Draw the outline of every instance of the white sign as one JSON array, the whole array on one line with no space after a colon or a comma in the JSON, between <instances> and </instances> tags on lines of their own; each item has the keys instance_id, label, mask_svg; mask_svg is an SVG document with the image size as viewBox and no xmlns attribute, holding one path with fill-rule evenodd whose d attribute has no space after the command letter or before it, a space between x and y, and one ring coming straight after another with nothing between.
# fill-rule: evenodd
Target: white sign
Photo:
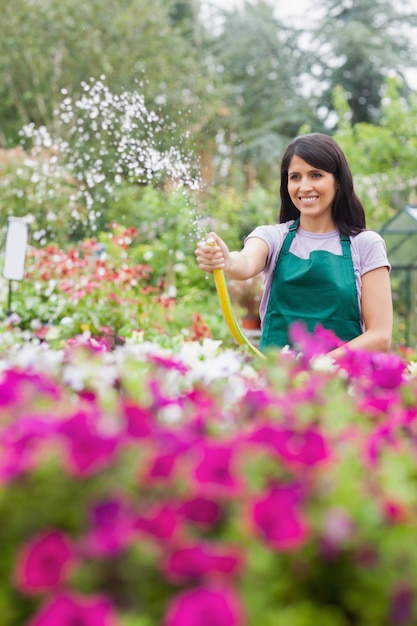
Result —
<instances>
[{"instance_id":1,"label":"white sign","mask_svg":"<svg viewBox=\"0 0 417 626\"><path fill-rule=\"evenodd\" d=\"M28 222L23 218L9 217L9 223L6 240L4 262L3 275L6 279L19 281L23 280L25 272L25 262L28 239Z\"/></svg>"}]
</instances>

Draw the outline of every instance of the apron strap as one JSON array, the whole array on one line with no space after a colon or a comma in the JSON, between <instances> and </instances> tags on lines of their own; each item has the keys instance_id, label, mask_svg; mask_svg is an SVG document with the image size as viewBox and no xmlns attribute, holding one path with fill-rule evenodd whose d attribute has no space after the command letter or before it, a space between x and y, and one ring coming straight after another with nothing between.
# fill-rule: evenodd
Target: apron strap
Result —
<instances>
[{"instance_id":1,"label":"apron strap","mask_svg":"<svg viewBox=\"0 0 417 626\"><path fill-rule=\"evenodd\" d=\"M292 242L295 236L297 228L298 228L300 220L298 217L294 222L290 225L289 230L284 240L282 245L282 249L281 249L284 254L288 253Z\"/></svg>"},{"instance_id":2,"label":"apron strap","mask_svg":"<svg viewBox=\"0 0 417 626\"><path fill-rule=\"evenodd\" d=\"M343 257L351 259L351 254L350 239L348 235L341 234L340 236L342 248Z\"/></svg>"}]
</instances>

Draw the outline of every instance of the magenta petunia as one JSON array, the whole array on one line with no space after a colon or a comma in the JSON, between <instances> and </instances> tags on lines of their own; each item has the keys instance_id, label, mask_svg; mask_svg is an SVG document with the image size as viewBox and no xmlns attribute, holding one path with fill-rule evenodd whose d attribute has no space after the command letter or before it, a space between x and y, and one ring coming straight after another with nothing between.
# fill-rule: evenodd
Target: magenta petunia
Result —
<instances>
[{"instance_id":1,"label":"magenta petunia","mask_svg":"<svg viewBox=\"0 0 417 626\"><path fill-rule=\"evenodd\" d=\"M390 599L390 605L388 619L388 623L393 626L409 626L415 623L416 616L415 611L415 591L414 586L407 582L404 582L399 584L394 590Z\"/></svg>"},{"instance_id":2,"label":"magenta petunia","mask_svg":"<svg viewBox=\"0 0 417 626\"><path fill-rule=\"evenodd\" d=\"M211 526L217 523L221 517L221 508L219 503L213 499L202 496L198 497L198 496L184 501L179 508L179 512L183 517L197 525L206 526Z\"/></svg>"},{"instance_id":3,"label":"magenta petunia","mask_svg":"<svg viewBox=\"0 0 417 626\"><path fill-rule=\"evenodd\" d=\"M371 416L385 416L393 408L398 404L398 395L396 390L384 390L378 389L376 393L367 394L365 397L358 399L358 409L363 414L368 414Z\"/></svg>"},{"instance_id":4,"label":"magenta petunia","mask_svg":"<svg viewBox=\"0 0 417 626\"><path fill-rule=\"evenodd\" d=\"M329 460L330 456L330 451L326 440L317 427L309 426L303 429L299 428L296 430L287 428L274 424L266 424L255 429L248 439L251 442L261 444L274 451L281 458L284 463L295 464L309 466L314 466Z\"/></svg>"},{"instance_id":5,"label":"magenta petunia","mask_svg":"<svg viewBox=\"0 0 417 626\"><path fill-rule=\"evenodd\" d=\"M308 527L301 510L301 491L299 485L291 484L292 485L274 486L262 497L254 501L251 506L251 516L255 532L261 536L267 545L276 550L290 550L299 547L306 541L308 534Z\"/></svg>"},{"instance_id":6,"label":"magenta petunia","mask_svg":"<svg viewBox=\"0 0 417 626\"><path fill-rule=\"evenodd\" d=\"M166 626L201 626L205 625L216 626L241 626L243 623L243 614L240 603L234 592L226 587L220 589L208 587L200 587L185 591L175 596L168 608L163 624Z\"/></svg>"},{"instance_id":7,"label":"magenta petunia","mask_svg":"<svg viewBox=\"0 0 417 626\"><path fill-rule=\"evenodd\" d=\"M8 407L30 401L30 399L42 395L48 396L53 399L59 399L61 393L58 385L44 376L38 373L23 372L16 370L6 370L1 373L0 378L0 406L6 406Z\"/></svg>"},{"instance_id":8,"label":"magenta petunia","mask_svg":"<svg viewBox=\"0 0 417 626\"><path fill-rule=\"evenodd\" d=\"M171 539L174 535L179 525L178 520L178 516L175 507L167 504L162 504L151 509L141 516L137 516L134 522L134 528L138 531L140 531L162 541Z\"/></svg>"},{"instance_id":9,"label":"magenta petunia","mask_svg":"<svg viewBox=\"0 0 417 626\"><path fill-rule=\"evenodd\" d=\"M162 356L155 354L149 354L148 358L150 362L154 362L158 366L164 369L170 370L174 370L182 374L187 373L188 367L184 363L179 360L175 358Z\"/></svg>"},{"instance_id":10,"label":"magenta petunia","mask_svg":"<svg viewBox=\"0 0 417 626\"><path fill-rule=\"evenodd\" d=\"M157 379L151 379L148 384L150 393L152 398L152 406L157 410L170 406L175 405L182 406L184 400L181 395L177 396L171 397L166 393L164 392L160 383Z\"/></svg>"},{"instance_id":11,"label":"magenta petunia","mask_svg":"<svg viewBox=\"0 0 417 626\"><path fill-rule=\"evenodd\" d=\"M406 365L400 357L394 354L388 353L375 353L370 356L372 366L372 370L369 381L371 388L384 389L397 389L405 380L404 375L406 371Z\"/></svg>"},{"instance_id":12,"label":"magenta petunia","mask_svg":"<svg viewBox=\"0 0 417 626\"><path fill-rule=\"evenodd\" d=\"M110 602L105 598L93 596L89 597L85 597L73 594L62 594L47 601L34 617L29 622L27 626L117 626L118 622L115 612Z\"/></svg>"},{"instance_id":13,"label":"magenta petunia","mask_svg":"<svg viewBox=\"0 0 417 626\"><path fill-rule=\"evenodd\" d=\"M187 428L181 432L174 432L161 428L158 432L158 436L152 440L157 443L155 451L149 460L142 479L146 482L159 482L164 485L174 476L174 472L176 468L177 461L189 448L192 442Z\"/></svg>"},{"instance_id":14,"label":"magenta petunia","mask_svg":"<svg viewBox=\"0 0 417 626\"><path fill-rule=\"evenodd\" d=\"M275 406L278 400L272 390L268 389L248 389L246 392L242 402L242 408L246 414L246 419L255 419L259 420L262 416L262 412L268 413L271 406Z\"/></svg>"},{"instance_id":15,"label":"magenta petunia","mask_svg":"<svg viewBox=\"0 0 417 626\"><path fill-rule=\"evenodd\" d=\"M399 439L395 427L394 423L387 422L376 427L364 441L364 452L365 462L370 465L373 466L377 464L383 451L388 448L393 449L397 449Z\"/></svg>"},{"instance_id":16,"label":"magenta petunia","mask_svg":"<svg viewBox=\"0 0 417 626\"><path fill-rule=\"evenodd\" d=\"M133 516L128 506L121 499L114 498L97 503L90 511L91 529L84 537L82 543L84 552L91 556L98 556L116 555L126 548L133 540Z\"/></svg>"},{"instance_id":17,"label":"magenta petunia","mask_svg":"<svg viewBox=\"0 0 417 626\"><path fill-rule=\"evenodd\" d=\"M232 446L212 443L207 443L201 447L201 457L197 461L194 472L195 478L199 486L205 488L213 488L228 492L234 491L239 487L239 483L235 475L233 465L234 455Z\"/></svg>"},{"instance_id":18,"label":"magenta petunia","mask_svg":"<svg viewBox=\"0 0 417 626\"><path fill-rule=\"evenodd\" d=\"M242 563L242 557L234 550L217 545L213 546L207 543L199 543L193 545L185 546L172 551L165 561L164 568L169 578L176 582L202 578L211 574L232 576L238 571Z\"/></svg>"},{"instance_id":19,"label":"magenta petunia","mask_svg":"<svg viewBox=\"0 0 417 626\"><path fill-rule=\"evenodd\" d=\"M45 418L45 416L30 415L18 419L4 427L0 435L0 482L7 482L11 480L16 476L33 468L36 463L39 451L44 444L53 436L57 429L57 420Z\"/></svg>"},{"instance_id":20,"label":"magenta petunia","mask_svg":"<svg viewBox=\"0 0 417 626\"><path fill-rule=\"evenodd\" d=\"M175 467L175 463L178 456L178 451L169 451L171 452L157 453L153 459L151 459L144 480L152 482L160 480L165 481L169 479L173 473Z\"/></svg>"},{"instance_id":21,"label":"magenta petunia","mask_svg":"<svg viewBox=\"0 0 417 626\"><path fill-rule=\"evenodd\" d=\"M292 323L289 333L290 338L297 351L302 353L301 358L305 363L309 363L312 358L329 352L343 343L333 332L319 325L314 329L314 334L309 332L303 323L299 322Z\"/></svg>"},{"instance_id":22,"label":"magenta petunia","mask_svg":"<svg viewBox=\"0 0 417 626\"><path fill-rule=\"evenodd\" d=\"M63 533L52 530L34 538L24 546L18 557L15 575L16 586L25 593L34 594L48 592L61 586L67 579L75 563L75 552L71 542Z\"/></svg>"},{"instance_id":23,"label":"magenta petunia","mask_svg":"<svg viewBox=\"0 0 417 626\"><path fill-rule=\"evenodd\" d=\"M138 438L139 439L148 437L151 434L153 421L152 412L148 409L139 406L130 402L124 402L123 407L123 412L127 422L126 430L128 435L134 438Z\"/></svg>"},{"instance_id":24,"label":"magenta petunia","mask_svg":"<svg viewBox=\"0 0 417 626\"><path fill-rule=\"evenodd\" d=\"M99 427L99 417L94 410L90 411L81 410L61 424L59 431L63 437L67 453L67 461L70 472L77 476L82 476L89 475L111 464L117 452L120 441L120 437L116 434L106 433Z\"/></svg>"}]
</instances>

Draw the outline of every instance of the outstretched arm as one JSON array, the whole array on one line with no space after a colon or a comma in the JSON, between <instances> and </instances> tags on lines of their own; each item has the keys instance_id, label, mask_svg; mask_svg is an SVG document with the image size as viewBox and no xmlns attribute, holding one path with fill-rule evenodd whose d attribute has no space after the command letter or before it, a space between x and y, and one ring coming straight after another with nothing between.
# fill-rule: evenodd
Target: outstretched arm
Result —
<instances>
[{"instance_id":1,"label":"outstretched arm","mask_svg":"<svg viewBox=\"0 0 417 626\"><path fill-rule=\"evenodd\" d=\"M269 250L266 243L261 239L254 237L249 238L241 251L230 251L227 245L216 233L212 232L205 241L199 242L195 251L196 258L200 269L207 272L211 272L215 269L223 269L227 277L236 280L245 280L253 277L264 270Z\"/></svg>"}]
</instances>

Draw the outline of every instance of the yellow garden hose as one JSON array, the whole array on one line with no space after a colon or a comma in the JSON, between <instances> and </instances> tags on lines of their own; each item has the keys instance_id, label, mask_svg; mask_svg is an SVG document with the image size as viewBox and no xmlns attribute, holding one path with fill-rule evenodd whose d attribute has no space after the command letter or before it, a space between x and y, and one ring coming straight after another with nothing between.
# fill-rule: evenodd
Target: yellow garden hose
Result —
<instances>
[{"instance_id":1,"label":"yellow garden hose","mask_svg":"<svg viewBox=\"0 0 417 626\"><path fill-rule=\"evenodd\" d=\"M257 349L242 332L236 320L228 291L224 273L222 269L213 269L213 275L218 296L223 316L232 335L239 344L247 346L253 354L262 359L266 358L264 354Z\"/></svg>"}]
</instances>

